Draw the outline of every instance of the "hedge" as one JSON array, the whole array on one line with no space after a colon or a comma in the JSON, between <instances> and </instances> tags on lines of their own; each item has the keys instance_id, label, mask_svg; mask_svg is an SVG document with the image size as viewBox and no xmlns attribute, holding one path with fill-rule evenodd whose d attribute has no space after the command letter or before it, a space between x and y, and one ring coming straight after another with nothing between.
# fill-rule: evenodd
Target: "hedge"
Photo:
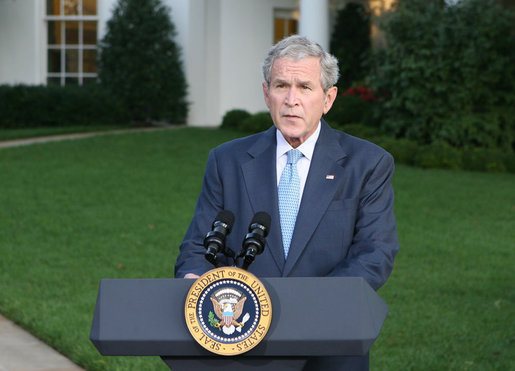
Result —
<instances>
[{"instance_id":1,"label":"hedge","mask_svg":"<svg viewBox=\"0 0 515 371\"><path fill-rule=\"evenodd\" d=\"M121 106L97 84L91 84L82 86L68 86L62 87L58 86L0 85L0 128L25 128L85 125L123 124L127 123L127 119Z\"/></svg>"},{"instance_id":2,"label":"hedge","mask_svg":"<svg viewBox=\"0 0 515 371\"><path fill-rule=\"evenodd\" d=\"M439 141L428 144L422 145L413 140L402 138L395 138L387 136L378 128L357 123L347 123L343 124L328 120L330 125L351 135L368 140L380 146L392 154L395 159L396 163L426 168L443 168L447 169L492 172L508 172L515 173L515 153L511 151L505 151L501 149L489 149L480 147L463 149L453 147L443 141ZM233 129L249 134L268 129L273 123L268 112L262 112L252 115L244 110L245 119L238 122L234 121L228 127L227 123L221 127ZM229 111L223 119L242 115L241 110L235 110L236 112Z\"/></svg>"},{"instance_id":3,"label":"hedge","mask_svg":"<svg viewBox=\"0 0 515 371\"><path fill-rule=\"evenodd\" d=\"M228 129L234 129L238 130L243 121L247 118L251 116L251 115L248 111L240 109L234 109L236 110L231 110L226 113L222 119L221 128Z\"/></svg>"}]
</instances>

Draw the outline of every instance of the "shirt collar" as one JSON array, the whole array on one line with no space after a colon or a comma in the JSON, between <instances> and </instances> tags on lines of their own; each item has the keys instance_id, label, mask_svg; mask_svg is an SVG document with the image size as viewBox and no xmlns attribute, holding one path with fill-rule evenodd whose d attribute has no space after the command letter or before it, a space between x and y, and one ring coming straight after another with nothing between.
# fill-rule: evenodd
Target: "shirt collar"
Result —
<instances>
[{"instance_id":1,"label":"shirt collar","mask_svg":"<svg viewBox=\"0 0 515 371\"><path fill-rule=\"evenodd\" d=\"M317 127L317 128L313 134L303 143L297 148L308 160L311 160L312 158L315 146L320 133L321 127L320 120ZM276 140L277 144L276 157L277 159L286 153L293 148L285 139L281 132L278 130L276 130Z\"/></svg>"}]
</instances>

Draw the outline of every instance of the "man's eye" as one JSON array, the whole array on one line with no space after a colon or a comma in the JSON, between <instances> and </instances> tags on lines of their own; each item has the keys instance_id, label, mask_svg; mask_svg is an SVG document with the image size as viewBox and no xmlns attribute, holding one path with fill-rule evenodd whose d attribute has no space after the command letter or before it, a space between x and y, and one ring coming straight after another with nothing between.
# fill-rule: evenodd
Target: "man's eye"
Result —
<instances>
[{"instance_id":1,"label":"man's eye","mask_svg":"<svg viewBox=\"0 0 515 371\"><path fill-rule=\"evenodd\" d=\"M310 88L308 85L304 85L303 84L302 89L307 90L311 89Z\"/></svg>"}]
</instances>

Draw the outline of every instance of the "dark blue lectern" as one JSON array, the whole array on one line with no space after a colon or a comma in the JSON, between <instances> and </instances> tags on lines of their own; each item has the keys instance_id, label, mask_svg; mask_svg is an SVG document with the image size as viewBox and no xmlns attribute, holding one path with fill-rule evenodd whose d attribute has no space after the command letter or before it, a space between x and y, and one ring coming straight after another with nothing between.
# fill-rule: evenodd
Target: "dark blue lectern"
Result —
<instances>
[{"instance_id":1,"label":"dark blue lectern","mask_svg":"<svg viewBox=\"0 0 515 371\"><path fill-rule=\"evenodd\" d=\"M354 356L366 354L378 335L387 314L387 305L362 278L265 278L261 279L271 298L273 310L271 326L263 341L249 352L233 357L212 354L199 345L190 334L185 323L184 312L185 297L194 280L178 279L107 279L101 280L90 337L91 340L102 355L159 356L175 371L184 370L202 370L220 368L227 370L237 370L245 368L300 370L310 357L321 356Z\"/></svg>"}]
</instances>

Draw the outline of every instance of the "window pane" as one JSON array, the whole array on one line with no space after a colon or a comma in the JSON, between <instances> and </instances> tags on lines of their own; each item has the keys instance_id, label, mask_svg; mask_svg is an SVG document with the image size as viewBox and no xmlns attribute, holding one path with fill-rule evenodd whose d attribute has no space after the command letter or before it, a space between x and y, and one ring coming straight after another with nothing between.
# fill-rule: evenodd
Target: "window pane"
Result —
<instances>
[{"instance_id":1,"label":"window pane","mask_svg":"<svg viewBox=\"0 0 515 371\"><path fill-rule=\"evenodd\" d=\"M67 77L65 80L65 85L78 85L79 80L77 79L79 78L73 77Z\"/></svg>"},{"instance_id":2,"label":"window pane","mask_svg":"<svg viewBox=\"0 0 515 371\"><path fill-rule=\"evenodd\" d=\"M289 19L287 22L287 35L284 36L289 36L297 33L297 21L292 19Z\"/></svg>"},{"instance_id":3,"label":"window pane","mask_svg":"<svg viewBox=\"0 0 515 371\"><path fill-rule=\"evenodd\" d=\"M83 14L86 15L96 15L97 13L97 0L83 0Z\"/></svg>"},{"instance_id":4,"label":"window pane","mask_svg":"<svg viewBox=\"0 0 515 371\"><path fill-rule=\"evenodd\" d=\"M63 84L79 84L97 82L97 62L98 52L96 46L98 42L98 21L82 20L84 16L98 16L98 0L45 0L47 16L58 16L59 21L47 20L47 74L47 83L59 85ZM72 16L75 20L66 20L65 16Z\"/></svg>"},{"instance_id":5,"label":"window pane","mask_svg":"<svg viewBox=\"0 0 515 371\"><path fill-rule=\"evenodd\" d=\"M96 59L97 55L97 51L95 50L84 50L83 53L83 72L88 73L96 73L97 71L97 63Z\"/></svg>"},{"instance_id":6,"label":"window pane","mask_svg":"<svg viewBox=\"0 0 515 371\"><path fill-rule=\"evenodd\" d=\"M48 50L48 72L52 73L53 72L61 72L61 61L60 54L61 56L60 50Z\"/></svg>"},{"instance_id":7,"label":"window pane","mask_svg":"<svg viewBox=\"0 0 515 371\"><path fill-rule=\"evenodd\" d=\"M64 0L64 14L67 15L78 15L79 4L79 0Z\"/></svg>"},{"instance_id":8,"label":"window pane","mask_svg":"<svg viewBox=\"0 0 515 371\"><path fill-rule=\"evenodd\" d=\"M78 33L79 22L73 21L75 22L65 22L65 37L66 43L67 45L71 44L75 45L79 44L79 31Z\"/></svg>"},{"instance_id":9,"label":"window pane","mask_svg":"<svg viewBox=\"0 0 515 371\"><path fill-rule=\"evenodd\" d=\"M66 65L66 72L76 73L79 71L78 60L79 62L78 54L78 50L67 50L65 51Z\"/></svg>"},{"instance_id":10,"label":"window pane","mask_svg":"<svg viewBox=\"0 0 515 371\"><path fill-rule=\"evenodd\" d=\"M288 36L292 35L297 33L298 27L298 20L299 14L298 10L288 9L274 9L274 41L277 42Z\"/></svg>"},{"instance_id":11,"label":"window pane","mask_svg":"<svg viewBox=\"0 0 515 371\"><path fill-rule=\"evenodd\" d=\"M93 21L84 21L83 24L83 44L88 45L96 45L97 43L97 22Z\"/></svg>"},{"instance_id":12,"label":"window pane","mask_svg":"<svg viewBox=\"0 0 515 371\"><path fill-rule=\"evenodd\" d=\"M61 44L62 40L61 29L61 22L59 21L48 21L48 44L51 45L57 45Z\"/></svg>"},{"instance_id":13,"label":"window pane","mask_svg":"<svg viewBox=\"0 0 515 371\"><path fill-rule=\"evenodd\" d=\"M281 18L275 18L274 21L274 44L283 39L284 35L285 20Z\"/></svg>"},{"instance_id":14,"label":"window pane","mask_svg":"<svg viewBox=\"0 0 515 371\"><path fill-rule=\"evenodd\" d=\"M56 77L48 77L47 80L47 85L59 86L60 84L60 78Z\"/></svg>"},{"instance_id":15,"label":"window pane","mask_svg":"<svg viewBox=\"0 0 515 371\"><path fill-rule=\"evenodd\" d=\"M47 0L47 15L59 15L60 8L59 4L59 0Z\"/></svg>"}]
</instances>

